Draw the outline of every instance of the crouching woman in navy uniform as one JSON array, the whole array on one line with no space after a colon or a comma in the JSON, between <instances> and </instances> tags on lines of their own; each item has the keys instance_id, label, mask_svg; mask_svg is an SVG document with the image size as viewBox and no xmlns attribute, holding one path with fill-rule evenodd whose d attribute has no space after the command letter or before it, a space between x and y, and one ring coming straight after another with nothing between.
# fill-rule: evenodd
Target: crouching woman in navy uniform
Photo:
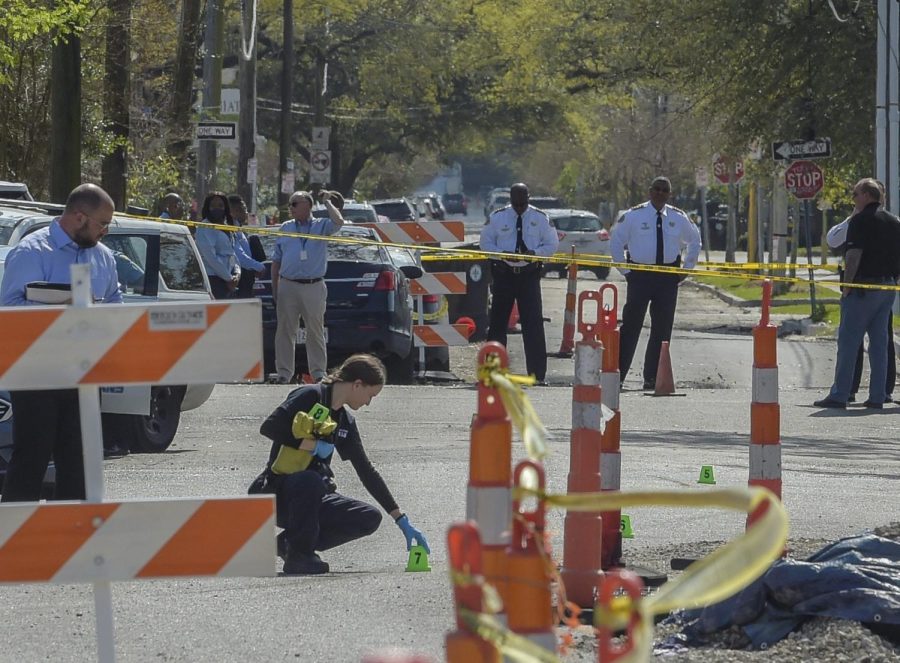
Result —
<instances>
[{"instance_id":1,"label":"crouching woman in navy uniform","mask_svg":"<svg viewBox=\"0 0 900 663\"><path fill-rule=\"evenodd\" d=\"M275 494L277 525L285 529L278 537L278 553L284 560L284 573L310 575L327 573L330 566L316 554L373 533L379 526L382 516L376 508L366 503L337 493L331 463L335 449L342 460L350 462L367 491L394 520L405 536L408 551L414 541L430 552L425 536L414 527L399 508L386 484L366 455L354 417L346 409L358 410L379 394L385 382L386 372L380 360L370 355L360 354L352 356L319 384L303 386L291 392L261 426L260 432L273 441L268 464L263 473L251 485L249 492Z\"/></svg>"}]
</instances>

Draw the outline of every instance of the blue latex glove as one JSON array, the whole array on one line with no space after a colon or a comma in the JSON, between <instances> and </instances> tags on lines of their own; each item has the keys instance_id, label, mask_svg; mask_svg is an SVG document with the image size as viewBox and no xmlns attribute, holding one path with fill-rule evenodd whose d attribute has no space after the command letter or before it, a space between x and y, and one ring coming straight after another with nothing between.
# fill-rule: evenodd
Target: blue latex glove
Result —
<instances>
[{"instance_id":1,"label":"blue latex glove","mask_svg":"<svg viewBox=\"0 0 900 663\"><path fill-rule=\"evenodd\" d=\"M331 455L334 450L334 444L332 444L320 439L316 441L316 446L313 452L314 455L322 459L326 459L327 457Z\"/></svg>"},{"instance_id":2,"label":"blue latex glove","mask_svg":"<svg viewBox=\"0 0 900 663\"><path fill-rule=\"evenodd\" d=\"M396 522L406 538L407 546L407 550L410 549L414 541L425 549L426 553L430 554L430 548L424 535L410 523L407 516L403 514Z\"/></svg>"}]
</instances>

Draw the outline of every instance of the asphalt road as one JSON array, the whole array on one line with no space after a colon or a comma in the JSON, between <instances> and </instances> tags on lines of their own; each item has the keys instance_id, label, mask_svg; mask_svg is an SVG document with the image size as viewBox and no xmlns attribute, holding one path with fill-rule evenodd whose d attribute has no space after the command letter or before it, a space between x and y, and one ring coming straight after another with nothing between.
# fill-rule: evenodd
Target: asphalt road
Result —
<instances>
[{"instance_id":1,"label":"asphalt road","mask_svg":"<svg viewBox=\"0 0 900 663\"><path fill-rule=\"evenodd\" d=\"M403 534L388 520L373 536L324 554L334 571L326 576L188 580L117 583L113 588L118 656L121 661L359 661L365 652L398 646L442 660L443 637L454 625L445 543L447 526L464 518L470 421L476 405L474 388L466 384L388 388L357 417L369 454L414 524L427 534L432 546L432 573L407 573ZM631 388L622 393L622 489L713 489L697 483L701 466L714 465L718 486L745 486L747 480L752 326L759 311L734 309L705 293L684 287L671 352L681 397L651 398ZM793 537L812 539L837 538L900 519L900 502L894 498L900 473L900 448L896 445L900 406L889 406L884 411L821 411L809 406L830 384L835 347L833 341L791 337L779 341L784 488ZM107 495L110 500L239 495L262 468L270 445L257 433L261 422L289 391L273 385L219 385L207 405L185 414L173 448L161 455L133 455L106 463ZM93 604L90 586L25 585L0 587L0 629L5 643L1 661L83 661L95 659ZM624 542L627 561L658 564L662 552L678 546L732 538L744 529L741 514L677 509L635 509L631 514L637 538ZM553 438L546 466L550 490L564 491L568 472L572 360L551 359L550 386L529 389L531 399ZM555 349L561 338L565 281L545 278L548 348ZM336 462L337 485L348 495L366 497L348 464ZM474 347L452 351L456 372L474 371ZM556 554L561 557L563 514L554 512L548 517ZM513 335L510 345L514 370L522 370L521 341ZM638 387L641 349L626 387ZM513 456L522 459L523 447L516 441ZM598 285L587 275L581 287Z\"/></svg>"}]
</instances>

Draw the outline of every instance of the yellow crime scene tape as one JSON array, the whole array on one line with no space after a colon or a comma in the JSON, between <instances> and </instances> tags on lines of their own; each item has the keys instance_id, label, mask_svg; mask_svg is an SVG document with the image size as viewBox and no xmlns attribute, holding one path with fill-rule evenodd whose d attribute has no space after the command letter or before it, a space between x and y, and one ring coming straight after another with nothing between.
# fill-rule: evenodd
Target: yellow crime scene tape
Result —
<instances>
[{"instance_id":1,"label":"yellow crime scene tape","mask_svg":"<svg viewBox=\"0 0 900 663\"><path fill-rule=\"evenodd\" d=\"M421 261L426 262L440 260L478 260L491 259L536 262L567 265L573 261L572 254L558 254L548 257L476 250L469 248L440 247L334 235L326 236L284 231L274 226L236 226L199 221L165 219L146 216L129 215L130 217L148 221L214 229L226 232L249 232L262 235L302 238L309 240L351 244L387 246L421 252ZM611 257L598 254L575 254L574 260L578 265L588 267L604 267L690 276L699 274L739 279L755 278L794 284L809 284L809 278L771 274L772 271L807 270L811 267L816 270L836 270L837 266L800 263L746 263L702 262L697 264L705 270L612 261ZM851 288L900 291L900 285L870 284L853 283Z\"/></svg>"},{"instance_id":2,"label":"yellow crime scene tape","mask_svg":"<svg viewBox=\"0 0 900 663\"><path fill-rule=\"evenodd\" d=\"M621 661L629 663L640 663L649 660L652 649L654 616L667 614L675 610L701 607L719 602L733 595L761 576L784 551L788 534L788 515L783 505L773 493L762 487L724 489L700 492L674 491L652 491L551 494L531 486L520 485L513 488L513 498L520 500L534 498L543 501L546 506L575 511L614 511L629 507L679 507L724 509L750 514L765 505L765 512L741 535L690 566L676 579L666 583L654 594L634 600L627 596L616 597L610 609L597 608L594 613L594 627L606 627L614 631L626 629L635 613L640 617L632 634L632 649ZM510 631L491 614L500 610L500 599L495 589L482 579L450 571L453 583L479 584L482 588L484 614L460 608L460 614L473 632L496 646L505 657L520 663L560 663L557 655ZM546 432L521 386L533 384L533 378L514 375L501 368L497 356L488 356L486 362L478 368L478 381L497 388L513 424L523 438L530 437L533 443L524 442L530 459L546 456ZM555 571L555 565L548 558L548 565Z\"/></svg>"}]
</instances>

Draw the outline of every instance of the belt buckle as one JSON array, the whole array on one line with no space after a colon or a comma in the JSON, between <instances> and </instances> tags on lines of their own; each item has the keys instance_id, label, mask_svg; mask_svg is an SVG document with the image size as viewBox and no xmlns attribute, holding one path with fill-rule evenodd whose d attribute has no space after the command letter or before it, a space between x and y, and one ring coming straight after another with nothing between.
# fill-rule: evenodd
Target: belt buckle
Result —
<instances>
[{"instance_id":1,"label":"belt buckle","mask_svg":"<svg viewBox=\"0 0 900 663\"><path fill-rule=\"evenodd\" d=\"M520 274L523 268L519 266L512 266L512 270L514 274Z\"/></svg>"}]
</instances>

